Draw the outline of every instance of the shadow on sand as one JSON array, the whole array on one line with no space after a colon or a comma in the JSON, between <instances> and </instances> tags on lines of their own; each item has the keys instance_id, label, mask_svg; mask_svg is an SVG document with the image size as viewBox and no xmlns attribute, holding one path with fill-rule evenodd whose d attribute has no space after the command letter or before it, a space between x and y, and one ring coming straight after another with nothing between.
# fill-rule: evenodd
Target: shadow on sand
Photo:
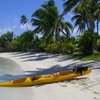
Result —
<instances>
[{"instance_id":1,"label":"shadow on sand","mask_svg":"<svg viewBox=\"0 0 100 100\"><path fill-rule=\"evenodd\" d=\"M56 65L49 68L43 69L37 68L37 71L25 71L26 74L26 72L30 74L18 75L6 75L0 76L0 79L3 79L3 81L7 81L14 80L22 78L30 77L44 75L53 74L53 73L65 71L74 70L72 69L76 66L85 66L87 65L83 63L79 64L76 62L77 63L73 63L66 66L63 66L63 67L59 65Z\"/></svg>"},{"instance_id":2,"label":"shadow on sand","mask_svg":"<svg viewBox=\"0 0 100 100\"><path fill-rule=\"evenodd\" d=\"M10 75L6 75L3 77L4 76L0 76L2 79L2 77L9 80L16 79L24 78L27 77L36 76L50 74L62 71L72 70L75 66L85 66L94 67L90 65L92 65L92 62L87 63L85 62L77 63L79 62L73 62L73 63L66 66L55 65L50 67L50 68L43 69L37 68L37 70L35 71L25 71L24 75L12 75L8 76ZM58 55L59 56L58 54L51 55L53 54L38 53L31 54L30 52L26 53L14 52L16 53L12 53L10 54L14 57L19 57L19 59L23 59L21 60L25 62L28 61L39 61L51 58L55 58L58 57L58 61L57 62L64 61L68 62L67 61L71 59L69 58L66 56L67 57L62 57L62 55L59 59ZM25 73L30 73L26 75Z\"/></svg>"},{"instance_id":3,"label":"shadow on sand","mask_svg":"<svg viewBox=\"0 0 100 100\"><path fill-rule=\"evenodd\" d=\"M58 72L66 71L73 70L74 67L79 66L85 66L92 67L92 63L79 63L75 62L75 63L70 64L66 66L64 66L56 65L46 69L43 69L37 68L37 71L24 71L32 74L29 75L33 74L31 75L35 76L44 75L48 74L52 74Z\"/></svg>"},{"instance_id":4,"label":"shadow on sand","mask_svg":"<svg viewBox=\"0 0 100 100\"><path fill-rule=\"evenodd\" d=\"M41 53L34 53L36 52L32 53L29 52L25 53L20 52L22 53L18 52L19 53L16 52L11 54L13 58L14 57L18 57L18 58L23 60L23 62L30 61L38 61L45 60L50 58L54 58L60 55L61 54L55 54ZM69 58L68 57L68 59L69 59Z\"/></svg>"}]
</instances>

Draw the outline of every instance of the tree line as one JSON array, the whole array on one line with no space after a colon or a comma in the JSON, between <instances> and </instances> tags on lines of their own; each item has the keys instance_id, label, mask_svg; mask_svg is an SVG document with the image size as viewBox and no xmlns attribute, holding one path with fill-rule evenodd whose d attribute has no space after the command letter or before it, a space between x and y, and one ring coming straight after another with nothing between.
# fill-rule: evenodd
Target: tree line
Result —
<instances>
[{"instance_id":1,"label":"tree line","mask_svg":"<svg viewBox=\"0 0 100 100\"><path fill-rule=\"evenodd\" d=\"M100 1L98 0L67 0L63 1L63 11L60 15L59 10L59 9L56 5L54 1L55 0L48 0L48 1L43 3L39 9L38 9L32 14L30 22L34 28L33 30L29 30L27 24L29 20L28 19L25 15L22 15L20 21L21 24L26 25L26 29L28 29L20 35L19 36L15 36L13 32L8 32L0 36L0 51L30 51L56 53L64 53L70 54L77 53L85 55L89 55L93 54L94 51L100 51L100 39L99 32L100 12ZM70 12L73 15L71 19L74 24L74 26L69 22L65 20L65 16ZM76 37L72 37L71 34L76 27L77 27L77 32L81 34ZM40 36L41 34L41 38Z\"/></svg>"}]
</instances>

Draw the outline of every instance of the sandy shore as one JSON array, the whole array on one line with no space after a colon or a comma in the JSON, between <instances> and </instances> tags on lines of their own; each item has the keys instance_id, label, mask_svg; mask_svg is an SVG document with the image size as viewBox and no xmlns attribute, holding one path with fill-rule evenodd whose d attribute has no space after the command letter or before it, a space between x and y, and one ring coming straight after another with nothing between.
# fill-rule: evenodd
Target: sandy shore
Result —
<instances>
[{"instance_id":1,"label":"sandy shore","mask_svg":"<svg viewBox=\"0 0 100 100\"><path fill-rule=\"evenodd\" d=\"M10 100L100 100L100 70L98 69L94 70L93 71L91 74L84 76L80 77L80 79L77 79L69 81L61 82L57 83L49 84L38 86L29 87L19 88L0 88L2 92L6 92L7 95L5 97L1 91L0 93L0 98L3 100L9 99ZM64 70L68 68L71 68L76 65L85 63L86 62L81 62L78 60L74 60L70 59L66 56L60 55L56 55L58 54L53 55L41 53L33 53L35 54L27 53L20 53L16 52L14 53L0 53L0 57L2 57L10 59L17 63L22 70L23 70L21 74L30 74L36 72L40 72L40 71L45 73L46 72L50 72L60 70ZM98 63L96 63L92 65L94 67L98 67L100 64Z\"/></svg>"}]
</instances>

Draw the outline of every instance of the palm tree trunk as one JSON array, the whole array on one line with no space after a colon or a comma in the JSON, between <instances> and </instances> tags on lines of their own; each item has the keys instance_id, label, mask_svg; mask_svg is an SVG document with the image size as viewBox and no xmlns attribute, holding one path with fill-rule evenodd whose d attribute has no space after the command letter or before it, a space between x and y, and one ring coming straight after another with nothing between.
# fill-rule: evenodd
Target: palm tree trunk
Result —
<instances>
[{"instance_id":1,"label":"palm tree trunk","mask_svg":"<svg viewBox=\"0 0 100 100\"><path fill-rule=\"evenodd\" d=\"M99 22L97 18L97 35L99 35Z\"/></svg>"},{"instance_id":2,"label":"palm tree trunk","mask_svg":"<svg viewBox=\"0 0 100 100\"><path fill-rule=\"evenodd\" d=\"M87 28L89 31L89 26L88 21L86 21Z\"/></svg>"},{"instance_id":3,"label":"palm tree trunk","mask_svg":"<svg viewBox=\"0 0 100 100\"><path fill-rule=\"evenodd\" d=\"M26 28L28 32L28 26L26 22Z\"/></svg>"},{"instance_id":4,"label":"palm tree trunk","mask_svg":"<svg viewBox=\"0 0 100 100\"><path fill-rule=\"evenodd\" d=\"M94 31L91 24L91 19L89 18L89 14L87 6L86 7L87 2L85 0L83 3L85 8L86 16L87 22L86 20L87 27L90 32L93 32Z\"/></svg>"}]
</instances>

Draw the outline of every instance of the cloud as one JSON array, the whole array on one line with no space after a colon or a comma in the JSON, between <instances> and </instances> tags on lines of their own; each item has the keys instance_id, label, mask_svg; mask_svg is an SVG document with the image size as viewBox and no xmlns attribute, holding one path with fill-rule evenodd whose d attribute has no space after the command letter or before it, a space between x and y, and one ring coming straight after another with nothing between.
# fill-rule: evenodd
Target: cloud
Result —
<instances>
[{"instance_id":1,"label":"cloud","mask_svg":"<svg viewBox=\"0 0 100 100\"><path fill-rule=\"evenodd\" d=\"M27 29L26 27L26 23L25 25L20 25L19 28L24 31ZM31 24L27 24L28 29L31 30L33 30L33 28Z\"/></svg>"},{"instance_id":2,"label":"cloud","mask_svg":"<svg viewBox=\"0 0 100 100\"><path fill-rule=\"evenodd\" d=\"M99 31L99 36L100 34L100 29Z\"/></svg>"},{"instance_id":3,"label":"cloud","mask_svg":"<svg viewBox=\"0 0 100 100\"><path fill-rule=\"evenodd\" d=\"M5 28L0 28L0 35L5 33L9 31L11 32L17 28L17 26L15 25L10 25L12 26L3 27Z\"/></svg>"},{"instance_id":4,"label":"cloud","mask_svg":"<svg viewBox=\"0 0 100 100\"><path fill-rule=\"evenodd\" d=\"M23 32L27 30L26 27L26 25L23 25L18 24L14 25L10 25L2 28L0 28L0 35L4 34L9 31L9 32L13 32L17 35L22 33ZM31 24L29 24L27 25L29 30L33 30L34 28L34 26L33 28Z\"/></svg>"}]
</instances>

